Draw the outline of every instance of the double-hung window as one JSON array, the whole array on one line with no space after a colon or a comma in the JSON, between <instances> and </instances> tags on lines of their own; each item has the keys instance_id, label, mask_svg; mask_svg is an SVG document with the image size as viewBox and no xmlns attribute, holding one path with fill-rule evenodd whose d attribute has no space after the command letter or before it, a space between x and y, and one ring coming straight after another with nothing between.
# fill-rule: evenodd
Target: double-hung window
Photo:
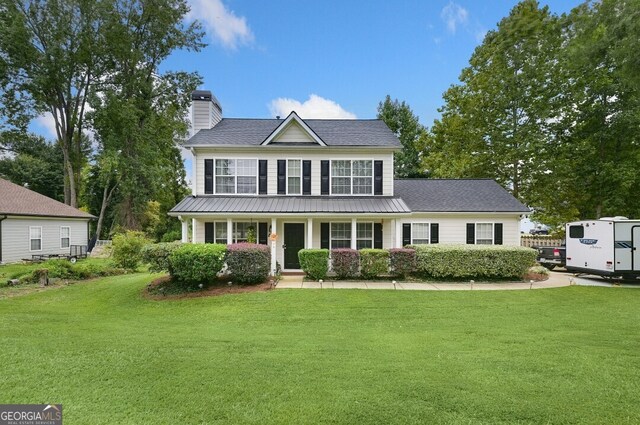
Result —
<instances>
[{"instance_id":1,"label":"double-hung window","mask_svg":"<svg viewBox=\"0 0 640 425\"><path fill-rule=\"evenodd\" d=\"M363 194L368 195L373 194L373 161L369 160L333 160L331 163L331 193L341 195L350 195L348 194L359 195Z\"/></svg>"},{"instance_id":2,"label":"double-hung window","mask_svg":"<svg viewBox=\"0 0 640 425\"><path fill-rule=\"evenodd\" d=\"M492 245L494 241L494 227L493 223L475 223L475 244L483 244Z\"/></svg>"},{"instance_id":3,"label":"double-hung window","mask_svg":"<svg viewBox=\"0 0 640 425\"><path fill-rule=\"evenodd\" d=\"M30 251L42 251L42 227L38 226L29 227L30 241Z\"/></svg>"},{"instance_id":4,"label":"double-hung window","mask_svg":"<svg viewBox=\"0 0 640 425\"><path fill-rule=\"evenodd\" d=\"M430 223L411 223L411 244L415 245L426 244L430 243Z\"/></svg>"},{"instance_id":5,"label":"double-hung window","mask_svg":"<svg viewBox=\"0 0 640 425\"><path fill-rule=\"evenodd\" d=\"M62 226L60 229L60 248L69 248L70 246L70 227L66 226Z\"/></svg>"},{"instance_id":6,"label":"double-hung window","mask_svg":"<svg viewBox=\"0 0 640 425\"><path fill-rule=\"evenodd\" d=\"M356 223L356 246L358 250L363 249L373 248L373 223L369 222L365 223Z\"/></svg>"},{"instance_id":7,"label":"double-hung window","mask_svg":"<svg viewBox=\"0 0 640 425\"><path fill-rule=\"evenodd\" d=\"M215 159L215 192L218 194L257 194L257 159Z\"/></svg>"},{"instance_id":8,"label":"double-hung window","mask_svg":"<svg viewBox=\"0 0 640 425\"><path fill-rule=\"evenodd\" d=\"M301 188L302 176L302 160L293 160L289 159L291 160L287 160L287 194L301 194L302 186Z\"/></svg>"},{"instance_id":9,"label":"double-hung window","mask_svg":"<svg viewBox=\"0 0 640 425\"><path fill-rule=\"evenodd\" d=\"M227 244L227 222L215 222L214 225L214 242L218 244Z\"/></svg>"},{"instance_id":10,"label":"double-hung window","mask_svg":"<svg viewBox=\"0 0 640 425\"><path fill-rule=\"evenodd\" d=\"M340 248L351 248L351 222L338 222L336 223L331 223L330 228L330 243L331 249Z\"/></svg>"},{"instance_id":11,"label":"double-hung window","mask_svg":"<svg viewBox=\"0 0 640 425\"><path fill-rule=\"evenodd\" d=\"M248 234L249 228L253 226L255 231L257 227L257 223L245 222L234 222L233 225L234 225L233 240L234 243L247 242L248 238Z\"/></svg>"}]
</instances>

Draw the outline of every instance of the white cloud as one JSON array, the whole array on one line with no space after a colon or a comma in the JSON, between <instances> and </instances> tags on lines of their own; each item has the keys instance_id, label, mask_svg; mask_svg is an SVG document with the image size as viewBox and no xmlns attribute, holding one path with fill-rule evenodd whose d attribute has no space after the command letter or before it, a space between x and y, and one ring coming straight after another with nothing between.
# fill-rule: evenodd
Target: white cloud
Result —
<instances>
[{"instance_id":1,"label":"white cloud","mask_svg":"<svg viewBox=\"0 0 640 425\"><path fill-rule=\"evenodd\" d=\"M356 115L354 113L347 111L337 103L314 94L311 94L307 100L303 102L294 99L286 98L278 98L271 101L268 107L273 117L278 116L285 118L290 112L295 110L298 115L304 119L355 119Z\"/></svg>"},{"instance_id":2,"label":"white cloud","mask_svg":"<svg viewBox=\"0 0 640 425\"><path fill-rule=\"evenodd\" d=\"M233 11L227 9L221 0L190 0L191 10L187 18L193 20L197 19L201 21L206 29L210 34L214 41L220 43L223 47L234 50L240 45L245 45L249 44L254 40L254 36L246 21L245 17L236 15Z\"/></svg>"},{"instance_id":3,"label":"white cloud","mask_svg":"<svg viewBox=\"0 0 640 425\"><path fill-rule=\"evenodd\" d=\"M467 10L461 6L451 1L448 5L443 8L441 12L441 16L442 20L446 23L448 29L451 33L455 33L458 26L466 24L468 21L469 14Z\"/></svg>"},{"instance_id":4,"label":"white cloud","mask_svg":"<svg viewBox=\"0 0 640 425\"><path fill-rule=\"evenodd\" d=\"M57 135L55 122L54 118L52 114L47 112L37 117L36 120L37 125L47 134L42 134L46 137L53 138L57 139Z\"/></svg>"}]
</instances>

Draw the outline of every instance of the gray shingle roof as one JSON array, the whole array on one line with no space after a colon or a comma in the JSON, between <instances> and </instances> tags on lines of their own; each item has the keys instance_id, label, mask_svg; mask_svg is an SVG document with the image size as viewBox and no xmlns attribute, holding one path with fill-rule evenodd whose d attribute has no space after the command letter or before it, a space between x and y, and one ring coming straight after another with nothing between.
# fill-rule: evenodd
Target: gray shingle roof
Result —
<instances>
[{"instance_id":1,"label":"gray shingle roof","mask_svg":"<svg viewBox=\"0 0 640 425\"><path fill-rule=\"evenodd\" d=\"M495 181L490 179L396 179L394 183L394 195L403 199L411 211L418 212L519 212L526 213L531 211Z\"/></svg>"},{"instance_id":2,"label":"gray shingle roof","mask_svg":"<svg viewBox=\"0 0 640 425\"><path fill-rule=\"evenodd\" d=\"M343 197L345 198L308 196L301 197L283 196L205 196L196 197L190 196L186 197L169 212L174 213L203 213L207 212L216 213L358 213L410 213L406 205L401 199L389 197Z\"/></svg>"},{"instance_id":3,"label":"gray shingle roof","mask_svg":"<svg viewBox=\"0 0 640 425\"><path fill-rule=\"evenodd\" d=\"M26 188L0 178L0 215L39 216L47 216L90 219L95 218L93 215L72 207Z\"/></svg>"},{"instance_id":4,"label":"gray shingle roof","mask_svg":"<svg viewBox=\"0 0 640 425\"><path fill-rule=\"evenodd\" d=\"M392 147L397 148L401 146L397 138L382 120L314 119L308 119L303 121L329 146L351 146ZM225 145L258 146L285 120L279 119L245 119L223 118L217 125L210 129L201 130L186 142L184 146L214 146Z\"/></svg>"}]
</instances>

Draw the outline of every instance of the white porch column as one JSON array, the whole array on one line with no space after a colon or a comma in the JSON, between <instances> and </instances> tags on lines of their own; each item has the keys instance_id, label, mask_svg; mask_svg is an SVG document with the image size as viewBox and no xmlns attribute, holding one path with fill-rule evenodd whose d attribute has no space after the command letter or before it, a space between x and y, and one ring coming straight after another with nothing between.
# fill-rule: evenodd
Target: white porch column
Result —
<instances>
[{"instance_id":1,"label":"white porch column","mask_svg":"<svg viewBox=\"0 0 640 425\"><path fill-rule=\"evenodd\" d=\"M271 240L271 236L270 238L271 256L271 276L275 275L276 271L276 261L277 263L276 253L277 241L275 240ZM271 233L277 235L276 219L272 217L271 222Z\"/></svg>"},{"instance_id":2,"label":"white porch column","mask_svg":"<svg viewBox=\"0 0 640 425\"><path fill-rule=\"evenodd\" d=\"M181 217L179 217L182 226L181 229L181 242L184 243L188 243L189 241L188 228L188 219Z\"/></svg>"},{"instance_id":3,"label":"white porch column","mask_svg":"<svg viewBox=\"0 0 640 425\"><path fill-rule=\"evenodd\" d=\"M307 222L307 233L306 248L308 249L312 249L313 247L313 219L308 217Z\"/></svg>"},{"instance_id":4,"label":"white porch column","mask_svg":"<svg viewBox=\"0 0 640 425\"><path fill-rule=\"evenodd\" d=\"M227 244L232 244L233 242L233 222L231 218L227 218Z\"/></svg>"},{"instance_id":5,"label":"white porch column","mask_svg":"<svg viewBox=\"0 0 640 425\"><path fill-rule=\"evenodd\" d=\"M395 235L394 242L393 246L396 248L402 248L402 221L399 219L395 219Z\"/></svg>"},{"instance_id":6,"label":"white porch column","mask_svg":"<svg viewBox=\"0 0 640 425\"><path fill-rule=\"evenodd\" d=\"M197 242L196 237L196 220L194 217L192 220L192 243L196 243Z\"/></svg>"},{"instance_id":7,"label":"white porch column","mask_svg":"<svg viewBox=\"0 0 640 425\"><path fill-rule=\"evenodd\" d=\"M354 218L352 218L351 225L351 248L353 249L357 249L357 220Z\"/></svg>"}]
</instances>

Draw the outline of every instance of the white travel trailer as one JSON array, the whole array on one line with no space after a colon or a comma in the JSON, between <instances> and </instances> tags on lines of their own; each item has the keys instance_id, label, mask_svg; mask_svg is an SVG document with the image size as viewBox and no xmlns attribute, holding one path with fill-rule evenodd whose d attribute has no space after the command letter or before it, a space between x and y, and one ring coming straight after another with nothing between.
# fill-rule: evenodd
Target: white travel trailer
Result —
<instances>
[{"instance_id":1,"label":"white travel trailer","mask_svg":"<svg viewBox=\"0 0 640 425\"><path fill-rule=\"evenodd\" d=\"M632 220L625 217L606 217L598 220L580 221L566 224L566 269L570 271L588 273L603 276L609 276L636 277L640 276L640 224L640 220Z\"/></svg>"}]
</instances>

